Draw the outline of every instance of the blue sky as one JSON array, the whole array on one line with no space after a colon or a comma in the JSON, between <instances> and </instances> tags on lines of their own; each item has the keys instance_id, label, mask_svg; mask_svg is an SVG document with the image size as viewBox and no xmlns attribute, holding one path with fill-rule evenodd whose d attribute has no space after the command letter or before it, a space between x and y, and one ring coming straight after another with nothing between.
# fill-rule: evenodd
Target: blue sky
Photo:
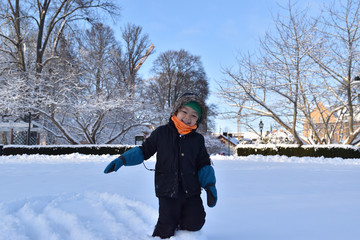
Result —
<instances>
[{"instance_id":1,"label":"blue sky","mask_svg":"<svg viewBox=\"0 0 360 240\"><path fill-rule=\"evenodd\" d=\"M227 107L216 98L217 85L216 81L222 80L225 76L222 72L223 67L236 67L236 57L239 52L251 52L259 46L258 41L273 25L272 18L280 9L279 5L287 4L287 0L191 0L176 1L172 0L120 0L119 4L122 9L121 16L114 29L116 31L129 22L143 27L143 32L148 34L150 40L155 46L155 53L149 57L138 72L144 77L151 76L150 69L154 60L164 51L185 49L192 54L200 56L209 80L211 95L208 102L217 104L220 111ZM236 120L231 121L216 119L216 131L237 131ZM302 0L301 4L314 7L319 6L320 0ZM116 37L120 39L120 35Z\"/></svg>"}]
</instances>

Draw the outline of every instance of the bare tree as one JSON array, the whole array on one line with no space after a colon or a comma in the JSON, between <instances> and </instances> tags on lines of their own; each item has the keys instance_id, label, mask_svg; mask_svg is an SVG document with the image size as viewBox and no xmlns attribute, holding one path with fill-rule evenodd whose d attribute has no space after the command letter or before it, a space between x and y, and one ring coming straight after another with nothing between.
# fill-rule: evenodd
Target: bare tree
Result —
<instances>
[{"instance_id":1,"label":"bare tree","mask_svg":"<svg viewBox=\"0 0 360 240\"><path fill-rule=\"evenodd\" d=\"M148 87L149 91L148 95L152 100L157 109L155 113L161 113L159 119L159 123L167 122L172 108L176 100L185 92L194 92L199 95L202 99L206 100L209 93L208 84L208 80L199 56L195 56L184 50L176 51L170 50L160 54L153 64L153 71L156 75L148 83Z\"/></svg>"},{"instance_id":2,"label":"bare tree","mask_svg":"<svg viewBox=\"0 0 360 240\"><path fill-rule=\"evenodd\" d=\"M137 66L142 57L145 55L146 50L150 47L150 43L148 35L142 33L142 27L129 23L122 29L122 37L125 43L126 52L125 50L127 68L126 81L128 85L129 96L132 96L135 91Z\"/></svg>"},{"instance_id":3,"label":"bare tree","mask_svg":"<svg viewBox=\"0 0 360 240\"><path fill-rule=\"evenodd\" d=\"M126 56L122 55L121 47L115 39L113 31L107 26L98 23L92 25L91 29L85 31L81 38L81 43L76 54L76 69L79 73L70 75L72 80L73 87L58 88L59 91L46 99L46 102L53 100L51 112L44 109L38 110L44 115L51 120L56 129L49 130L58 137L62 138L73 144L77 144L81 142L85 142L93 144L104 143L111 143L117 140L133 128L143 125L148 120L144 117L142 102L127 95L128 89L126 83L122 81L122 75L117 72L119 65L121 71L126 61ZM65 75L60 82L65 83ZM64 101L58 101L61 95Z\"/></svg>"},{"instance_id":4,"label":"bare tree","mask_svg":"<svg viewBox=\"0 0 360 240\"><path fill-rule=\"evenodd\" d=\"M24 53L25 49L34 53L34 60L29 62L35 63L35 69L37 73L41 73L45 65L50 61L57 58L54 51L66 27L81 20L90 21L96 21L95 16L100 16L97 14L92 14L97 10L101 9L111 14L116 14L118 8L111 1L105 0L92 0L88 1L66 0L42 0L30 0L22 1L20 6L20 0L15 0L14 2L8 1L2 1L1 4L0 14L3 26L6 26L7 32L0 35L0 40L3 46L0 51L8 55L17 63L19 68L23 71L27 70ZM29 41L34 36L35 44ZM51 41L53 46L48 46Z\"/></svg>"},{"instance_id":5,"label":"bare tree","mask_svg":"<svg viewBox=\"0 0 360 240\"><path fill-rule=\"evenodd\" d=\"M239 72L235 73L228 69L224 71L230 79L225 83L219 84L220 91L219 95L238 109L235 113L239 119L243 118L242 122L255 131L253 122L260 117L265 117L270 118L293 135L297 143L303 144L304 142L300 135L299 131L305 118L309 118L309 112L311 111L314 101L313 95L309 90L316 89L317 83L310 78L312 74L312 67L310 59L307 54L311 46L314 30L316 27L316 21L309 20L306 10L302 11L297 10L289 1L286 11L287 16L278 16L275 20L275 29L272 33L268 33L260 43L260 54L256 55L249 54L240 56L239 63Z\"/></svg>"},{"instance_id":6,"label":"bare tree","mask_svg":"<svg viewBox=\"0 0 360 240\"><path fill-rule=\"evenodd\" d=\"M360 125L355 123L355 117L359 114L359 110L356 104L359 88L354 82L355 77L359 75L360 71L359 65L360 55L359 48L360 40L359 42L360 34L359 30L360 24L360 1L347 0L343 1L335 1L325 9L327 14L322 19L322 24L323 28L317 44L308 54L321 70L319 76L323 78L324 84L337 102L338 103L333 105L334 112L341 112L342 115L345 115L345 120L340 123L341 127L348 129L347 138L343 140L345 144L356 144L356 139L360 132Z\"/></svg>"},{"instance_id":7,"label":"bare tree","mask_svg":"<svg viewBox=\"0 0 360 240\"><path fill-rule=\"evenodd\" d=\"M1 41L0 50L2 53L2 55L6 55L8 61L1 62L2 64L6 63L15 63L16 67L17 67L23 71L25 71L25 64L23 35L21 30L25 21L21 18L20 13L20 1L16 0L13 5L10 1L8 4L3 1L0 4L0 10L1 30L0 37Z\"/></svg>"},{"instance_id":8,"label":"bare tree","mask_svg":"<svg viewBox=\"0 0 360 240\"><path fill-rule=\"evenodd\" d=\"M87 98L86 91L88 86L82 80L84 76L83 71L80 67L77 50L81 48L77 41L79 39L77 25L83 23L89 26L96 23L101 17L103 13L109 13L113 16L117 15L117 8L113 1L103 0L78 1L72 0L38 1L32 0L20 1L1 1L0 8L1 31L0 36L0 49L3 61L1 67L2 72L7 74L1 87L12 86L12 88L7 88L7 95L3 97L5 102L4 109L11 109L16 114L30 110L35 112L37 123L59 138L63 138L72 144L79 143L85 136L78 136L82 131L72 131L71 128L76 126L75 122L81 113L89 118L95 116L90 114L86 115L86 111L92 109L84 107L86 100L90 99L89 104L95 103L94 98ZM94 121L89 134L84 134L89 142L94 142L99 138L100 127L99 120L104 118L103 114L99 114L100 118L90 120ZM94 79L98 85L96 90L100 96L100 89L114 89L118 87L100 86L101 75ZM114 108L113 103L106 108ZM10 101L10 96L17 96ZM93 104L93 110L97 105ZM10 108L13 104L16 108Z\"/></svg>"},{"instance_id":9,"label":"bare tree","mask_svg":"<svg viewBox=\"0 0 360 240\"><path fill-rule=\"evenodd\" d=\"M261 117L270 117L281 126L293 134L299 144L303 143L300 134L301 126L305 124L310 131L315 142L331 143L339 140L346 144L358 144L360 137L360 124L356 119L360 112L359 105L359 85L355 79L360 73L359 35L360 17L360 2L351 0L336 0L325 8L324 14L316 19L310 19L307 12L298 11L290 0L287 7L287 15L276 19L275 24L275 32L266 35L261 42L260 55L241 55L239 62L239 74L229 70L225 70L230 80L220 86L220 95L238 109L235 113L245 123ZM313 118L313 111L319 112L320 116L315 122ZM343 140L340 136L346 136Z\"/></svg>"}]
</instances>

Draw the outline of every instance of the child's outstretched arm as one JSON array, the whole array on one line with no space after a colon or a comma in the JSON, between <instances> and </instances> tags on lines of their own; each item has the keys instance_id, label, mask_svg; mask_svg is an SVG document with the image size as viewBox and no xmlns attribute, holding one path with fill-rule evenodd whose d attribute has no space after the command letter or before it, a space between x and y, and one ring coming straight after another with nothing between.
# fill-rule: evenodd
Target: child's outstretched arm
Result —
<instances>
[{"instance_id":1,"label":"child's outstretched arm","mask_svg":"<svg viewBox=\"0 0 360 240\"><path fill-rule=\"evenodd\" d=\"M117 158L108 164L109 165L105 168L104 173L109 173L114 171L116 172L120 167L124 165L127 166L131 166L141 164L144 160L144 155L142 151L138 146L127 151Z\"/></svg>"},{"instance_id":2,"label":"child's outstretched arm","mask_svg":"<svg viewBox=\"0 0 360 240\"><path fill-rule=\"evenodd\" d=\"M217 191L215 186L216 182L215 173L213 168L211 165L207 165L203 167L198 171L198 175L199 181L202 187L206 190L207 196L207 204L209 207L213 207L216 205L217 199Z\"/></svg>"}]
</instances>

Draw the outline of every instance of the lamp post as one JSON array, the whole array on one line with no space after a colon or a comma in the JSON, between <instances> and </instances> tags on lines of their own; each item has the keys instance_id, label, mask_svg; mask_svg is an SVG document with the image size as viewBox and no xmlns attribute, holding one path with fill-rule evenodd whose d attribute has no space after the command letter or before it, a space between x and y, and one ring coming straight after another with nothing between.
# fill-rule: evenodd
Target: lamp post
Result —
<instances>
[{"instance_id":1,"label":"lamp post","mask_svg":"<svg viewBox=\"0 0 360 240\"><path fill-rule=\"evenodd\" d=\"M260 132L260 138L262 141L262 132L264 124L263 123L261 119L259 124Z\"/></svg>"},{"instance_id":2,"label":"lamp post","mask_svg":"<svg viewBox=\"0 0 360 240\"><path fill-rule=\"evenodd\" d=\"M360 101L360 94L358 93L357 92L355 88L358 88L360 85L360 76L355 76L353 79L352 83L351 81L352 86L350 87L354 87L354 94L357 95L359 103Z\"/></svg>"},{"instance_id":3,"label":"lamp post","mask_svg":"<svg viewBox=\"0 0 360 240\"><path fill-rule=\"evenodd\" d=\"M30 145L31 129L31 112L29 112L29 118L28 123L29 123L28 127L27 138L27 145Z\"/></svg>"}]
</instances>

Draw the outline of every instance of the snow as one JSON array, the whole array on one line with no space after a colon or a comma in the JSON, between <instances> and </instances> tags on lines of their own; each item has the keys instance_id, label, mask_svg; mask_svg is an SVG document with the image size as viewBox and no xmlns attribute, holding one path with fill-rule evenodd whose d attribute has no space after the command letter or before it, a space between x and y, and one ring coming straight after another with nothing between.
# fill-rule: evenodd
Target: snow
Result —
<instances>
[{"instance_id":1,"label":"snow","mask_svg":"<svg viewBox=\"0 0 360 240\"><path fill-rule=\"evenodd\" d=\"M244 157L212 155L217 177L218 203L213 209L206 206L207 218L205 225L201 231L195 233L183 231L178 232L170 239L179 240L217 240L222 239L233 240L237 239L256 240L321 240L358 239L360 234L358 226L360 218L360 159L322 158L305 158L274 156L263 156L257 155ZM65 239L83 240L100 239L152 239L151 234L157 219L157 199L154 193L153 172L147 171L142 165L122 168L116 173L104 174L103 170L114 157L110 155L93 155L71 154L55 156L33 155L11 156L0 156L0 240L44 239L48 240ZM145 163L152 168L155 162L153 158Z\"/></svg>"}]
</instances>

